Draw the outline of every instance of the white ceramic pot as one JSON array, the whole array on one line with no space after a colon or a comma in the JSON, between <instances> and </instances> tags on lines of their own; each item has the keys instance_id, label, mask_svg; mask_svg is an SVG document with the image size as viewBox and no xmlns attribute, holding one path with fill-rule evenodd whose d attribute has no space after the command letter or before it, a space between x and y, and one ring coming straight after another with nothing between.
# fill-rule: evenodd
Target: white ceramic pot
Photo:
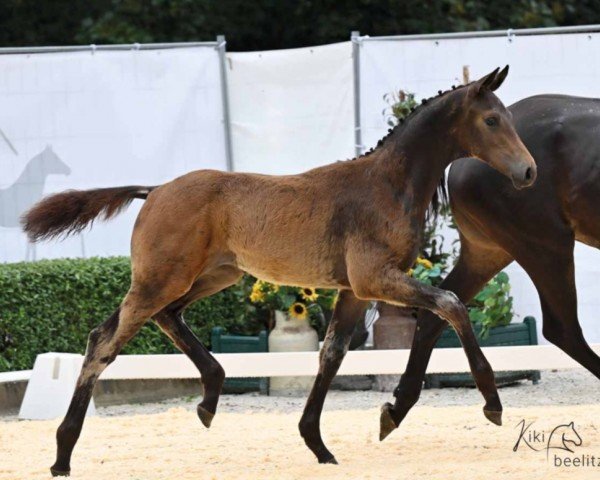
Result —
<instances>
[{"instance_id":1,"label":"white ceramic pot","mask_svg":"<svg viewBox=\"0 0 600 480\"><path fill-rule=\"evenodd\" d=\"M319 347L318 335L316 330L310 326L308 318L303 319L299 319L291 317L286 313L281 311L275 311L275 327L270 333L268 338L269 352L310 351L318 351ZM290 396L305 395L310 389L314 381L314 376L294 376L290 377L271 377L269 391L270 395L279 396Z\"/></svg>"}]
</instances>

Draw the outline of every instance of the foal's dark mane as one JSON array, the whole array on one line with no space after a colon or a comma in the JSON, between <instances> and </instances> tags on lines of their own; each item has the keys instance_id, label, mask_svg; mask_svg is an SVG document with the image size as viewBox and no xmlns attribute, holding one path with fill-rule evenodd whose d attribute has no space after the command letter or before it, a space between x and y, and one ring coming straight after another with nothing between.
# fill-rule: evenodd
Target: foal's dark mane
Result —
<instances>
[{"instance_id":1,"label":"foal's dark mane","mask_svg":"<svg viewBox=\"0 0 600 480\"><path fill-rule=\"evenodd\" d=\"M443 91L439 90L437 95L426 99L422 99L421 104L416 107L411 108L410 112L405 118L399 119L397 124L393 127L389 129L387 134L378 141L376 145L360 156L368 156L383 146L386 142L396 131L401 129L419 112L425 109L429 103L442 97L451 92L467 87L474 82L469 83L457 86L453 85L450 90ZM441 211L448 205L448 199L446 173L444 172L432 197L427 213L427 219L436 218Z\"/></svg>"}]
</instances>

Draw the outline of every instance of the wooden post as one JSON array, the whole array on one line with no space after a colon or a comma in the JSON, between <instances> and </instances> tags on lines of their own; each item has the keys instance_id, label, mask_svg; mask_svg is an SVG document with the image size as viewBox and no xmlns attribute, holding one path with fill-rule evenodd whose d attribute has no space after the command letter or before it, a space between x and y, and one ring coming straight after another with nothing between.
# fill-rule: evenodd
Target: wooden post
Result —
<instances>
[{"instance_id":1,"label":"wooden post","mask_svg":"<svg viewBox=\"0 0 600 480\"><path fill-rule=\"evenodd\" d=\"M463 84L465 85L469 83L470 81L470 74L469 67L468 65L464 65L462 68Z\"/></svg>"}]
</instances>

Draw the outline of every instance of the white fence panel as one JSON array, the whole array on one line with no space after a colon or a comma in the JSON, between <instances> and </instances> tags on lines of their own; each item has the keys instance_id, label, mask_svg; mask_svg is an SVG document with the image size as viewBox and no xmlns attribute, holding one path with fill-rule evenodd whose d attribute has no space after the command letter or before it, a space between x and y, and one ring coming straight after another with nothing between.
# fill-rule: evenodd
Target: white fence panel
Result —
<instances>
[{"instance_id":1,"label":"white fence panel","mask_svg":"<svg viewBox=\"0 0 600 480\"><path fill-rule=\"evenodd\" d=\"M28 419L48 419L64 416L75 387L77 374L84 359L81 355L59 353L38 354L33 371L27 372L30 378L18 417ZM319 352L278 352L274 353L247 353L215 354L216 359L224 368L228 377L253 377L303 375L314 375L318 372ZM119 355L102 375L101 379L153 379L196 378L200 376L197 369L187 356L179 354L163 355ZM496 371L566 369L581 368L580 365L554 346L514 346L510 347L487 347L482 350ZM339 370L338 375L383 374L399 374L404 372L410 350L398 350L349 351ZM435 349L427 369L428 373L470 372L466 356L461 348ZM0 382L13 380L12 374L0 374ZM93 413L95 409L93 400L87 414ZM600 354L600 344L591 347Z\"/></svg>"},{"instance_id":2,"label":"white fence panel","mask_svg":"<svg viewBox=\"0 0 600 480\"><path fill-rule=\"evenodd\" d=\"M234 170L273 174L293 174L318 166L354 156L353 145L353 113L352 50L350 42L324 46L286 50L227 54L227 72L230 98L234 165Z\"/></svg>"},{"instance_id":3,"label":"white fence panel","mask_svg":"<svg viewBox=\"0 0 600 480\"><path fill-rule=\"evenodd\" d=\"M215 358L225 369L227 378L301 375L308 376L318 374L319 352L270 352L268 353L243 353L215 354ZM120 355L106 370L101 378L106 379L156 378L193 378L199 376L197 369L185 355ZM538 346L483 347L483 352L495 371L540 370L581 368L582 367L554 345ZM360 350L348 352L339 370L338 375L388 374L400 374L404 373L410 352L409 348L395 350ZM468 361L462 348L434 349L427 369L427 373L471 372ZM591 345L596 352L600 352L600 345Z\"/></svg>"},{"instance_id":4,"label":"white fence panel","mask_svg":"<svg viewBox=\"0 0 600 480\"><path fill-rule=\"evenodd\" d=\"M506 81L497 93L506 105L531 95L543 93L558 93L600 98L600 33L571 33L567 34L537 35L506 37L399 40L362 39L360 50L361 90L361 120L363 144L368 148L386 133L388 127L382 112L385 107L383 95L400 89L416 93L418 98L433 96L440 90L448 90L452 84L462 84L463 66L468 66L471 80L478 78L499 66L510 65L510 72ZM600 342L600 322L597 315L600 310L600 298L595 280L600 274L600 251L579 244L576 249L576 271L579 296L579 316L585 336L591 342ZM540 343L546 342L541 333L541 312L537 293L524 271L518 265L514 264L507 268L512 280L515 310L518 316L534 315L538 320Z\"/></svg>"},{"instance_id":5,"label":"white fence panel","mask_svg":"<svg viewBox=\"0 0 600 480\"><path fill-rule=\"evenodd\" d=\"M151 185L163 183L185 172L203 167L225 169L226 165L218 51L212 46L148 50L94 51L0 55L0 172L0 261L18 261L34 257L33 247L28 245L18 226L18 216L45 194L66 189L80 189L134 184ZM140 203L136 202L126 213L107 224L97 224L93 230L63 242L50 242L37 245L37 258L44 258L128 254L130 234Z\"/></svg>"}]
</instances>

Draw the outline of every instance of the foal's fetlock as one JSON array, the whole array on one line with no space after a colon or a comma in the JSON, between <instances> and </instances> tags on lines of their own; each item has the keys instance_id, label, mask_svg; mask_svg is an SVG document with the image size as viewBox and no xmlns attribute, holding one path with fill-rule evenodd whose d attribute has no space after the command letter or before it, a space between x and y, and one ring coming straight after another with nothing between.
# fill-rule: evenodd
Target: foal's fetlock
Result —
<instances>
[{"instance_id":1,"label":"foal's fetlock","mask_svg":"<svg viewBox=\"0 0 600 480\"><path fill-rule=\"evenodd\" d=\"M215 364L212 368L209 375L207 375L206 382L203 380L204 397L197 407L197 413L201 421L206 428L209 428L215 415L218 401L225 378L225 373L223 369L219 364Z\"/></svg>"},{"instance_id":2,"label":"foal's fetlock","mask_svg":"<svg viewBox=\"0 0 600 480\"><path fill-rule=\"evenodd\" d=\"M299 431L307 446L317 458L318 462L321 464L338 464L338 463L334 456L329 451L324 444L320 435L318 420L303 415L298 425Z\"/></svg>"},{"instance_id":3,"label":"foal's fetlock","mask_svg":"<svg viewBox=\"0 0 600 480\"><path fill-rule=\"evenodd\" d=\"M398 427L399 423L397 423L393 416L393 405L387 401L381 408L380 423L380 429L379 440L382 441L394 430Z\"/></svg>"}]
</instances>

